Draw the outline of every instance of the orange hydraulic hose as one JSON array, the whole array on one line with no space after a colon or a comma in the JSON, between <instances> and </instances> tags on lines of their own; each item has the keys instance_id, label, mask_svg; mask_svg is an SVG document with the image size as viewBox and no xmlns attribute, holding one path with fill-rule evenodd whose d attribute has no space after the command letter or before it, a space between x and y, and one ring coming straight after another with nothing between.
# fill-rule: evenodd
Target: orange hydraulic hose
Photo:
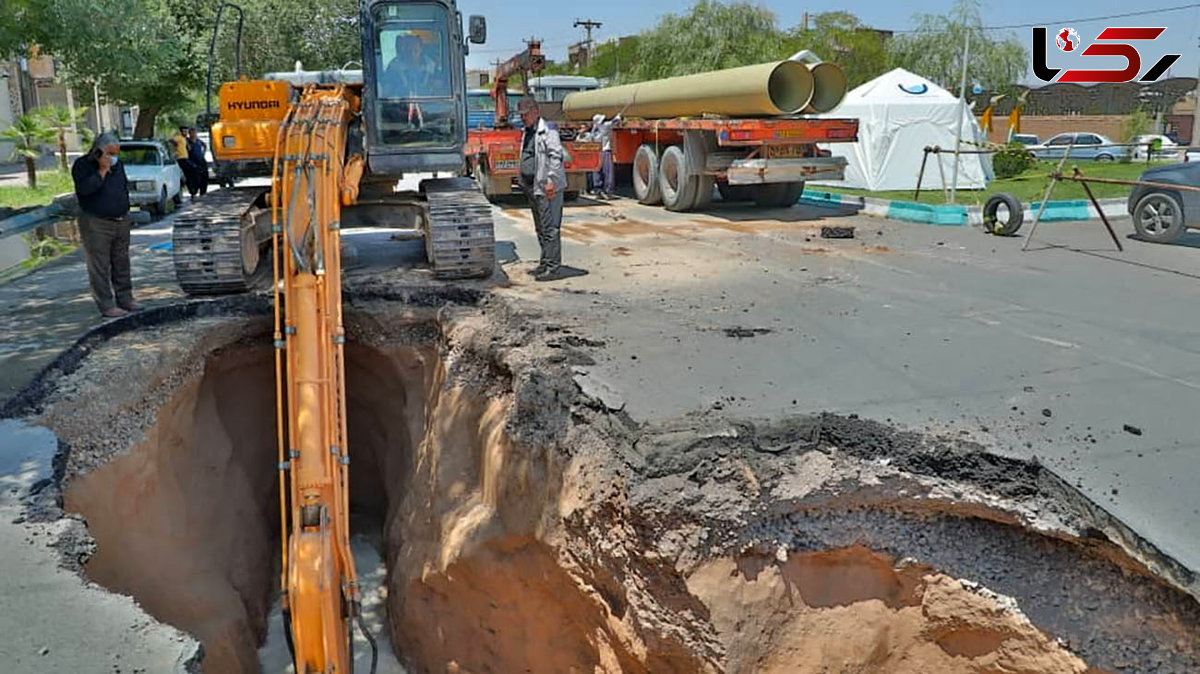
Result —
<instances>
[{"instance_id":1,"label":"orange hydraulic hose","mask_svg":"<svg viewBox=\"0 0 1200 674\"><path fill-rule=\"evenodd\" d=\"M286 440L284 424L283 381L283 359L284 341L280 310L280 273L279 264L281 229L282 225L278 189L282 182L279 176L280 167L279 160L286 132L294 109L289 109L277 133L275 156L273 160L271 202L272 226L273 314L273 339L275 366L277 443L278 447L281 554L281 573L280 582L283 611L290 612L287 593L288 544L287 540L288 520L287 475L285 449Z\"/></svg>"}]
</instances>

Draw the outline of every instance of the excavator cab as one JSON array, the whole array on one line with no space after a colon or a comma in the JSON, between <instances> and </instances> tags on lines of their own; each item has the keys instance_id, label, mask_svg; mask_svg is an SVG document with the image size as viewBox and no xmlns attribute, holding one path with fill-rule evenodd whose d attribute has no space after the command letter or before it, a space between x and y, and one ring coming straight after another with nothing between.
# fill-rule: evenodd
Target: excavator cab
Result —
<instances>
[{"instance_id":1,"label":"excavator cab","mask_svg":"<svg viewBox=\"0 0 1200 674\"><path fill-rule=\"evenodd\" d=\"M468 41L481 44L487 35L483 17L471 16L469 35L464 40L461 15L449 1L368 0L363 4L360 19L364 61L363 96L364 139L369 172L374 175L391 176L415 172L455 172L462 168L462 148L466 139L465 60Z\"/></svg>"}]
</instances>

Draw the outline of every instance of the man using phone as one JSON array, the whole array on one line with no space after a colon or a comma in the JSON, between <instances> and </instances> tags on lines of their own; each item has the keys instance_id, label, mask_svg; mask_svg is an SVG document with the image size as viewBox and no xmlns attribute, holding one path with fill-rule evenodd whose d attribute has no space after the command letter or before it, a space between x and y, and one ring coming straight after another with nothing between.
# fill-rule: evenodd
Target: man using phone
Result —
<instances>
[{"instance_id":1,"label":"man using phone","mask_svg":"<svg viewBox=\"0 0 1200 674\"><path fill-rule=\"evenodd\" d=\"M94 299L103 317L115 318L140 309L133 299L129 251L130 232L128 183L124 169L119 160L119 140L110 133L102 133L95 139L91 151L74 161L72 174L80 210L78 225L86 255L89 282Z\"/></svg>"}]
</instances>

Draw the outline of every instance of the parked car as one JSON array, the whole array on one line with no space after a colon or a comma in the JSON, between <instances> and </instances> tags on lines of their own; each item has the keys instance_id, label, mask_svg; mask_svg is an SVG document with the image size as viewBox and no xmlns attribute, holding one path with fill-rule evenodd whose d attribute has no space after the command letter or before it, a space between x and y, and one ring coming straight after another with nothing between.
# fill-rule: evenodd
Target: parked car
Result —
<instances>
[{"instance_id":1,"label":"parked car","mask_svg":"<svg viewBox=\"0 0 1200 674\"><path fill-rule=\"evenodd\" d=\"M1128 147L1114 147L1114 141L1102 135L1093 133L1060 133L1050 138L1042 144L1029 148L1038 159L1061 159L1067 151L1068 146L1074 145L1070 150L1070 157L1076 159L1091 159L1097 161L1112 161L1129 157Z\"/></svg>"},{"instance_id":2,"label":"parked car","mask_svg":"<svg viewBox=\"0 0 1200 674\"><path fill-rule=\"evenodd\" d=\"M1148 144L1159 141L1159 148L1150 152L1152 159L1175 159L1179 157L1180 149L1178 145L1168 137L1164 135L1138 135L1131 141L1135 146L1133 150L1133 160L1147 160Z\"/></svg>"},{"instance_id":3,"label":"parked car","mask_svg":"<svg viewBox=\"0 0 1200 674\"><path fill-rule=\"evenodd\" d=\"M182 202L183 174L164 142L152 140L121 140L120 160L124 164L129 186L131 205L139 206L159 216L166 215L169 200L178 205Z\"/></svg>"},{"instance_id":4,"label":"parked car","mask_svg":"<svg viewBox=\"0 0 1200 674\"><path fill-rule=\"evenodd\" d=\"M1013 134L1011 138L1011 142L1018 143L1027 146L1036 146L1040 144L1038 136L1031 134Z\"/></svg>"},{"instance_id":5,"label":"parked car","mask_svg":"<svg viewBox=\"0 0 1200 674\"><path fill-rule=\"evenodd\" d=\"M1183 235L1189 226L1196 226L1200 226L1200 192L1135 185L1130 194L1127 206L1137 233L1143 239L1158 243L1171 243ZM1141 174L1139 180L1143 181L1200 187L1200 162L1187 162L1156 166L1148 169ZM1191 225L1186 221L1189 213L1192 220Z\"/></svg>"}]
</instances>

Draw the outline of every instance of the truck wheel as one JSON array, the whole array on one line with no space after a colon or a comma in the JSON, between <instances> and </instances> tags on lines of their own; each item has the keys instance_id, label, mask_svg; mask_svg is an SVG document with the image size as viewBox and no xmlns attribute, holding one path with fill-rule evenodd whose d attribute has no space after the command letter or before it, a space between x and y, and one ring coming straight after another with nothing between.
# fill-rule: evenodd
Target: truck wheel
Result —
<instances>
[{"instance_id":1,"label":"truck wheel","mask_svg":"<svg viewBox=\"0 0 1200 674\"><path fill-rule=\"evenodd\" d=\"M788 208L794 205L799 199L803 191L804 185L803 181L797 182L775 183L751 186L751 195L757 206L765 208Z\"/></svg>"},{"instance_id":2,"label":"truck wheel","mask_svg":"<svg viewBox=\"0 0 1200 674\"><path fill-rule=\"evenodd\" d=\"M659 186L659 161L653 146L643 144L637 149L632 167L632 180L635 194L639 202L646 205L655 205L661 203L662 198Z\"/></svg>"},{"instance_id":3,"label":"truck wheel","mask_svg":"<svg viewBox=\"0 0 1200 674\"><path fill-rule=\"evenodd\" d=\"M744 185L733 185L726 182L718 182L717 187L723 201L732 202L748 201L752 200L750 186Z\"/></svg>"},{"instance_id":4,"label":"truck wheel","mask_svg":"<svg viewBox=\"0 0 1200 674\"><path fill-rule=\"evenodd\" d=\"M671 146L665 150L659 164L659 189L661 193L663 205L670 211L680 212L691 209L695 202L699 183L698 176L690 175L686 172L686 162L683 150L678 146Z\"/></svg>"},{"instance_id":5,"label":"truck wheel","mask_svg":"<svg viewBox=\"0 0 1200 674\"><path fill-rule=\"evenodd\" d=\"M1134 208L1133 221L1136 231L1140 238L1154 243L1172 243L1182 236L1187 230L1184 218L1184 214L1178 198L1175 194L1167 192L1153 192L1142 197Z\"/></svg>"},{"instance_id":6,"label":"truck wheel","mask_svg":"<svg viewBox=\"0 0 1200 674\"><path fill-rule=\"evenodd\" d=\"M1001 236L1011 236L1016 234L1023 222L1023 209L1021 204L1013 195L1006 193L999 193L990 197L985 203L982 213L984 230L990 233Z\"/></svg>"},{"instance_id":7,"label":"truck wheel","mask_svg":"<svg viewBox=\"0 0 1200 674\"><path fill-rule=\"evenodd\" d=\"M497 195L493 194L490 183L490 177L486 165L486 160L481 160L478 164L476 172L476 178L480 186L481 191L487 200L492 203L496 203L496 199Z\"/></svg>"},{"instance_id":8,"label":"truck wheel","mask_svg":"<svg viewBox=\"0 0 1200 674\"><path fill-rule=\"evenodd\" d=\"M697 189L696 198L692 208L695 209L700 209L708 207L711 203L716 180L715 176L705 175L697 176Z\"/></svg>"}]
</instances>

